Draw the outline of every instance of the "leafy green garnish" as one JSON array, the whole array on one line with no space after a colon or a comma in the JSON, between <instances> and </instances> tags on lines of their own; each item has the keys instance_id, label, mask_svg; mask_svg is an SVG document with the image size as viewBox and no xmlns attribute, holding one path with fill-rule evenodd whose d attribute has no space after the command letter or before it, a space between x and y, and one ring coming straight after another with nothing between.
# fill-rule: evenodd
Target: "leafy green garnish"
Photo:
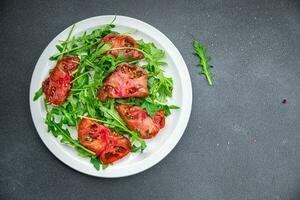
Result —
<instances>
[{"instance_id":1,"label":"leafy green garnish","mask_svg":"<svg viewBox=\"0 0 300 200\"><path fill-rule=\"evenodd\" d=\"M38 91L37 90L34 96L33 101L35 101L40 97L43 95L43 91L41 87Z\"/></svg>"},{"instance_id":2,"label":"leafy green garnish","mask_svg":"<svg viewBox=\"0 0 300 200\"><path fill-rule=\"evenodd\" d=\"M146 43L142 40L138 40L137 42L139 46L139 47L144 54L147 64L143 66L146 70L147 70L149 79L148 80L148 85L150 92L150 97L153 101L157 101L162 103L166 103L168 98L173 96L172 95L173 86L173 82L172 78L167 77L164 75L164 71L160 68L162 67L166 65L166 64L163 59L164 59L165 53L163 50L159 49L152 43Z\"/></svg>"},{"instance_id":3,"label":"leafy green garnish","mask_svg":"<svg viewBox=\"0 0 300 200\"><path fill-rule=\"evenodd\" d=\"M139 46L139 48L143 51L145 58L145 59L148 63L148 67L148 70L153 73L148 75L151 76L158 75L160 71L160 67L166 65L166 62L163 61L165 54L166 53L162 50L157 48L154 44L155 43L146 43L142 40L138 40L137 42ZM149 68L157 68L155 69L149 69Z\"/></svg>"},{"instance_id":4,"label":"leafy green garnish","mask_svg":"<svg viewBox=\"0 0 300 200\"><path fill-rule=\"evenodd\" d=\"M51 132L56 137L60 136L60 142L65 144L69 144L74 147L78 150L80 150L79 152L81 156L94 156L95 154L95 153L89 150L80 144L79 141L76 140L72 138L68 129L65 129L61 126L63 125L62 121L58 123L54 120L53 116L47 114L46 123L48 126L48 131Z\"/></svg>"},{"instance_id":5,"label":"leafy green garnish","mask_svg":"<svg viewBox=\"0 0 300 200\"><path fill-rule=\"evenodd\" d=\"M171 114L170 109L179 109L179 107L174 105L166 105L151 101L151 99L146 98L146 99L141 105L142 108L146 109L149 115L153 118L153 117L155 113L156 112L160 110L164 110L165 111L165 115L168 116Z\"/></svg>"},{"instance_id":6,"label":"leafy green garnish","mask_svg":"<svg viewBox=\"0 0 300 200\"><path fill-rule=\"evenodd\" d=\"M100 159L96 156L92 156L90 159L90 161L93 165L95 168L95 169L100 170L100 168L101 166L103 171L105 169L109 166L107 164L103 164Z\"/></svg>"},{"instance_id":7,"label":"leafy green garnish","mask_svg":"<svg viewBox=\"0 0 300 200\"><path fill-rule=\"evenodd\" d=\"M101 169L100 168L101 162L98 157L94 156L96 157L91 157L90 161L97 170Z\"/></svg>"},{"instance_id":8,"label":"leafy green garnish","mask_svg":"<svg viewBox=\"0 0 300 200\"><path fill-rule=\"evenodd\" d=\"M210 68L213 66L207 63L210 59L211 58L205 55L206 51L206 46L201 46L197 40L195 40L194 43L194 47L195 53L199 58L200 60L198 65L203 68L202 69L200 72L200 74L202 74L206 76L207 80L209 85L212 85L212 75L210 71L209 73L209 68Z\"/></svg>"},{"instance_id":9,"label":"leafy green garnish","mask_svg":"<svg viewBox=\"0 0 300 200\"><path fill-rule=\"evenodd\" d=\"M141 150L140 149L140 148L135 145L132 145L131 150L131 152L135 153Z\"/></svg>"}]
</instances>

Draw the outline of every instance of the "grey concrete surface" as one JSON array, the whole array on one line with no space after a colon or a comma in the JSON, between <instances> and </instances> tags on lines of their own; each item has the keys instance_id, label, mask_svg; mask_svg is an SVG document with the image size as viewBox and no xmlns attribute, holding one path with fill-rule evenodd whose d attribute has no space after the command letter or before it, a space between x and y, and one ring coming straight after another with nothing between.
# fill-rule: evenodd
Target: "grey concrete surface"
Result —
<instances>
[{"instance_id":1,"label":"grey concrete surface","mask_svg":"<svg viewBox=\"0 0 300 200\"><path fill-rule=\"evenodd\" d=\"M117 1L113 0L105 1L37 1L15 1L1 0L0 5L0 127L0 199L99 199L108 200L121 199L132 200L136 199L189 200L300 200L300 36L300 1L269 0L239 1L232 0L190 1ZM73 23L89 17L108 14L113 14L129 16L145 21L157 28L170 38L183 55L190 72L193 86L193 107L191 117L185 133L178 145L165 159L151 169L134 176L118 179L104 179L87 176L71 169L53 156L43 144L33 125L29 108L29 85L34 66L43 50L53 37L66 27ZM198 74L197 59L193 54L192 41L195 37L208 46L207 52L212 57L211 64L215 65L211 71L215 74L213 87L208 86L204 77ZM284 98L288 99L286 104L281 103Z\"/></svg>"}]
</instances>

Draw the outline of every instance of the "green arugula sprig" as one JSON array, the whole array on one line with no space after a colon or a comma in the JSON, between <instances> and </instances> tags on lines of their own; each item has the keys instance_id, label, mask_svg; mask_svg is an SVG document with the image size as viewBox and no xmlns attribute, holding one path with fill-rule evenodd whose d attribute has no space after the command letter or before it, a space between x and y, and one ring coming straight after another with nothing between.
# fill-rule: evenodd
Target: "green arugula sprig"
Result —
<instances>
[{"instance_id":1,"label":"green arugula sprig","mask_svg":"<svg viewBox=\"0 0 300 200\"><path fill-rule=\"evenodd\" d=\"M212 85L212 76L213 76L211 72L209 72L209 68L210 68L213 66L207 63L210 59L210 57L205 55L206 51L206 46L201 46L199 42L196 40L194 40L194 45L195 55L197 55L198 56L200 60L198 65L203 68L202 69L200 72L200 74L202 74L206 76L207 80L209 85Z\"/></svg>"},{"instance_id":2,"label":"green arugula sprig","mask_svg":"<svg viewBox=\"0 0 300 200\"><path fill-rule=\"evenodd\" d=\"M77 149L81 156L85 157L88 156L94 156L95 154L95 153L89 150L80 144L79 141L72 138L68 129L65 129L64 130L62 121L58 122L60 123L55 122L55 120L51 114L48 114L46 119L46 123L48 126L48 131L53 133L52 134L56 137L59 137L60 135L60 142L65 144L69 144Z\"/></svg>"},{"instance_id":3,"label":"green arugula sprig","mask_svg":"<svg viewBox=\"0 0 300 200\"><path fill-rule=\"evenodd\" d=\"M163 50L159 49L152 43L146 43L142 40L138 40L137 42L144 55L147 62L147 64L143 66L146 70L148 73L148 85L150 93L150 99L152 100L147 102L155 102L166 103L168 99L168 98L172 97L173 86L173 82L172 78L168 77L165 76L162 67L166 66L167 64L168 63L164 62L165 53Z\"/></svg>"},{"instance_id":4,"label":"green arugula sprig","mask_svg":"<svg viewBox=\"0 0 300 200\"><path fill-rule=\"evenodd\" d=\"M33 101L37 101L35 100L39 99L39 96L40 98L43 94L43 91L41 87L38 91L36 91L34 96Z\"/></svg>"}]
</instances>

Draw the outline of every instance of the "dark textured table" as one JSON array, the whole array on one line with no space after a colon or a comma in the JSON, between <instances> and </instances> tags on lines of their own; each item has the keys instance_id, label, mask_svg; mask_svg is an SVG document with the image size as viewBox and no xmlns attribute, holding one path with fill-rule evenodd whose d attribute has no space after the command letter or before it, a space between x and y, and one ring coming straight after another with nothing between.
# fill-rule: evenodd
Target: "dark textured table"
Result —
<instances>
[{"instance_id":1,"label":"dark textured table","mask_svg":"<svg viewBox=\"0 0 300 200\"><path fill-rule=\"evenodd\" d=\"M294 1L181 1L91 1L27 1L2 1L0 3L0 59L1 63L0 82L0 156L0 199L151 199L178 200L182 199L229 200L275 200L282 199L295 200L300 199L300 55L300 1ZM80 173L66 166L52 155L42 142L35 129L31 118L29 106L29 85L34 66L43 50L53 37L71 24L89 17L108 14L124 15L139 19L153 25L169 37L183 55L190 72L193 86L193 108L189 124L183 137L174 150L161 162L145 172L129 177L118 179L107 179L91 177ZM209 87L204 77L198 74L197 59L193 54L192 41L195 37L208 46L208 54L212 56L214 79L214 86ZM283 104L282 99L287 99L287 103Z\"/></svg>"}]
</instances>

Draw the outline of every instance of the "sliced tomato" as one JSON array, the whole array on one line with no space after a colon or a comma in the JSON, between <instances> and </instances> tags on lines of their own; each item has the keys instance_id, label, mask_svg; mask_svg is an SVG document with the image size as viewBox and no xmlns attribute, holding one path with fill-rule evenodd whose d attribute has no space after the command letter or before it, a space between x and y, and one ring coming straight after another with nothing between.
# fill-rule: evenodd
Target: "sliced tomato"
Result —
<instances>
[{"instance_id":1,"label":"sliced tomato","mask_svg":"<svg viewBox=\"0 0 300 200\"><path fill-rule=\"evenodd\" d=\"M54 105L58 106L64 103L64 102L69 95L71 87L71 80L73 79L69 72L71 72L75 69L76 69L80 60L78 57L72 56L68 56L59 60L49 76L43 83L42 88L48 102Z\"/></svg>"},{"instance_id":2,"label":"sliced tomato","mask_svg":"<svg viewBox=\"0 0 300 200\"><path fill-rule=\"evenodd\" d=\"M108 136L110 133L110 129L104 126L93 120L83 118L80 122L78 126L78 137L81 144L98 155L100 155L107 147L107 140Z\"/></svg>"},{"instance_id":3,"label":"sliced tomato","mask_svg":"<svg viewBox=\"0 0 300 200\"><path fill-rule=\"evenodd\" d=\"M111 133L108 138L108 142L109 144L105 150L100 154L100 160L105 164L109 164L114 162L126 156L131 150L131 144L129 140L129 139L114 132L111 132Z\"/></svg>"},{"instance_id":4,"label":"sliced tomato","mask_svg":"<svg viewBox=\"0 0 300 200\"><path fill-rule=\"evenodd\" d=\"M139 132L141 138L145 139L149 139L155 136L156 136L160 129L164 127L165 123L165 115L164 111L157 111L154 115L153 119L150 117L146 110L138 106L132 106L125 104L121 104L116 106L116 108L118 112L121 117L125 122L130 130L137 131Z\"/></svg>"},{"instance_id":5,"label":"sliced tomato","mask_svg":"<svg viewBox=\"0 0 300 200\"><path fill-rule=\"evenodd\" d=\"M112 46L112 48L117 48L124 47L126 43L125 44L125 40L121 35L117 34L109 34L103 38L103 42L106 43L110 43ZM111 54L116 58L117 58L120 50L112 50L107 52L105 52Z\"/></svg>"},{"instance_id":6,"label":"sliced tomato","mask_svg":"<svg viewBox=\"0 0 300 200\"><path fill-rule=\"evenodd\" d=\"M99 123L93 120L83 118L80 122L78 126L78 137L81 144L90 150L96 153L104 164L109 164L126 156L131 150L131 144L128 138L110 130L110 129Z\"/></svg>"},{"instance_id":7,"label":"sliced tomato","mask_svg":"<svg viewBox=\"0 0 300 200\"><path fill-rule=\"evenodd\" d=\"M147 80L148 76L145 70L138 66L134 65L125 62L120 64L116 70L105 79L103 85L98 91L98 97L100 101L104 101L108 98L117 98L138 97L145 97L149 95L149 92L147 86Z\"/></svg>"},{"instance_id":8,"label":"sliced tomato","mask_svg":"<svg viewBox=\"0 0 300 200\"><path fill-rule=\"evenodd\" d=\"M117 34L109 34L103 38L103 42L106 43L110 43L112 46L112 48L119 48L126 47L139 48L139 47L136 42L132 37L128 36L124 36ZM144 57L143 53L140 52L140 51L132 49L127 49L111 50L105 53L111 53L115 58L117 58L120 51L121 53L122 51L124 59L126 57L131 57L135 59L143 59Z\"/></svg>"},{"instance_id":9,"label":"sliced tomato","mask_svg":"<svg viewBox=\"0 0 300 200\"><path fill-rule=\"evenodd\" d=\"M62 79L66 80L69 79L71 80L72 78L69 72L67 72L62 69L58 67L54 67L56 68L53 68L52 72L51 72L49 77L53 80L57 81Z\"/></svg>"},{"instance_id":10,"label":"sliced tomato","mask_svg":"<svg viewBox=\"0 0 300 200\"><path fill-rule=\"evenodd\" d=\"M154 123L158 124L160 127L160 128L164 128L165 124L165 111L163 110L159 110L161 111L158 111L154 113L154 118L153 116Z\"/></svg>"},{"instance_id":11,"label":"sliced tomato","mask_svg":"<svg viewBox=\"0 0 300 200\"><path fill-rule=\"evenodd\" d=\"M55 67L59 68L66 72L71 72L77 68L78 66L80 61L79 57L75 56L68 56L64 57L58 61Z\"/></svg>"},{"instance_id":12,"label":"sliced tomato","mask_svg":"<svg viewBox=\"0 0 300 200\"><path fill-rule=\"evenodd\" d=\"M62 69L55 68L52 72L50 76L43 82L42 87L44 93L48 102L54 105L61 105L65 100L68 96L71 88L71 83L72 77L67 73L61 70Z\"/></svg>"}]
</instances>

